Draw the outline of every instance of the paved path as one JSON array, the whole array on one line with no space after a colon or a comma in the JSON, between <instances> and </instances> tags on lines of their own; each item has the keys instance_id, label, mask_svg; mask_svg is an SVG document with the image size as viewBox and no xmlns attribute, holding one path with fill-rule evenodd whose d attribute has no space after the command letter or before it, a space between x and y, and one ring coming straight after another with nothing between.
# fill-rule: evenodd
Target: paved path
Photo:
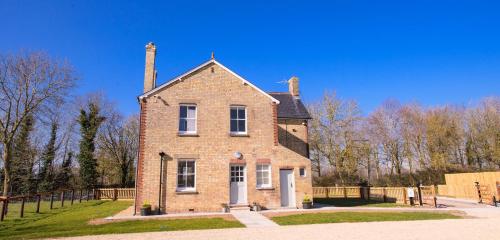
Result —
<instances>
[{"instance_id":1,"label":"paved path","mask_svg":"<svg viewBox=\"0 0 500 240\"><path fill-rule=\"evenodd\" d=\"M500 208L447 208L451 210L459 210L464 211L475 218L461 219L393 222L349 223L319 224L275 227L197 230L173 232L158 232L91 236L72 238L74 240L85 240L89 239L104 240L131 239L146 239L150 240L161 239L175 240L196 239L209 239L252 240L256 239L289 240L320 239L351 240L430 240L457 240L500 239Z\"/></svg>"},{"instance_id":2,"label":"paved path","mask_svg":"<svg viewBox=\"0 0 500 240\"><path fill-rule=\"evenodd\" d=\"M238 210L236 211L231 211L231 213L234 217L248 228L252 228L271 227L278 227L279 225L260 214L260 213L252 211L244 210Z\"/></svg>"},{"instance_id":3,"label":"paved path","mask_svg":"<svg viewBox=\"0 0 500 240\"><path fill-rule=\"evenodd\" d=\"M480 204L475 200L460 199L445 197L437 197L437 202L440 208L441 207L448 207L467 208L484 208L488 206L484 204Z\"/></svg>"}]
</instances>

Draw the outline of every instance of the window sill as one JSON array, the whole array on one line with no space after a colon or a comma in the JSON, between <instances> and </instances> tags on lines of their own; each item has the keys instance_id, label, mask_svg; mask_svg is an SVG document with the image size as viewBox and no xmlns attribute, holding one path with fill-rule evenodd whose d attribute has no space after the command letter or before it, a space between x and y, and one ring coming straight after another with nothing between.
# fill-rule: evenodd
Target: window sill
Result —
<instances>
[{"instance_id":1,"label":"window sill","mask_svg":"<svg viewBox=\"0 0 500 240\"><path fill-rule=\"evenodd\" d=\"M182 137L198 137L200 136L196 133L178 133L177 136Z\"/></svg>"},{"instance_id":2,"label":"window sill","mask_svg":"<svg viewBox=\"0 0 500 240\"><path fill-rule=\"evenodd\" d=\"M195 190L189 190L183 191L177 190L176 193L178 195L185 195L200 194Z\"/></svg>"},{"instance_id":3,"label":"window sill","mask_svg":"<svg viewBox=\"0 0 500 240\"><path fill-rule=\"evenodd\" d=\"M230 133L229 135L232 137L248 137L250 136L246 133Z\"/></svg>"},{"instance_id":4,"label":"window sill","mask_svg":"<svg viewBox=\"0 0 500 240\"><path fill-rule=\"evenodd\" d=\"M256 190L275 190L275 188L273 187L257 187Z\"/></svg>"}]
</instances>

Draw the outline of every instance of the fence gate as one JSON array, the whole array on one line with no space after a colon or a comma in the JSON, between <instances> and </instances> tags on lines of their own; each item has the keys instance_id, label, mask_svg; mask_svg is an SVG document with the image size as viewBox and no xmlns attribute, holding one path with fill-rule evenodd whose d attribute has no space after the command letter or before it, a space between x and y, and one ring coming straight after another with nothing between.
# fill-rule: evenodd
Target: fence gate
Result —
<instances>
[{"instance_id":1,"label":"fence gate","mask_svg":"<svg viewBox=\"0 0 500 240\"><path fill-rule=\"evenodd\" d=\"M493 205L495 204L494 199L495 193L490 188L490 186L486 185L479 185L478 188L478 193L479 203L490 204L488 205Z\"/></svg>"},{"instance_id":2,"label":"fence gate","mask_svg":"<svg viewBox=\"0 0 500 240\"><path fill-rule=\"evenodd\" d=\"M423 204L431 205L432 206L437 207L437 203L435 187L436 186L433 185L429 186L421 186L420 189L421 189L422 201Z\"/></svg>"}]
</instances>

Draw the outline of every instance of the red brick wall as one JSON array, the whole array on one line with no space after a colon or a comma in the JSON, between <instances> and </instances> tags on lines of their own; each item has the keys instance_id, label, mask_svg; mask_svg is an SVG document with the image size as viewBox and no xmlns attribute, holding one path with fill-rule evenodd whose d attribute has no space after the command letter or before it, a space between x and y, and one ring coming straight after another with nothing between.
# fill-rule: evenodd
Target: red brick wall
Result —
<instances>
[{"instance_id":1,"label":"red brick wall","mask_svg":"<svg viewBox=\"0 0 500 240\"><path fill-rule=\"evenodd\" d=\"M139 211L143 203L142 197L143 195L144 181L143 183L144 167L145 145L145 127L147 119L146 115L147 107L146 100L141 100L140 105L140 119L139 142L139 153L137 165L136 187L135 212Z\"/></svg>"}]
</instances>

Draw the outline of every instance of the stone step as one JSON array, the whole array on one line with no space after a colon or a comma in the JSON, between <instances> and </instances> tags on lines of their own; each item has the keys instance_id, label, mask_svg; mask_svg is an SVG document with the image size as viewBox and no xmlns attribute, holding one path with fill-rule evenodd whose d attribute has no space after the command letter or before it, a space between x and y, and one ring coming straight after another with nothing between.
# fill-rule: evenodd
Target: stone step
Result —
<instances>
[{"instance_id":1,"label":"stone step","mask_svg":"<svg viewBox=\"0 0 500 240\"><path fill-rule=\"evenodd\" d=\"M245 211L250 211L250 207L247 205L231 205L229 206L231 211L235 210L240 211L238 210Z\"/></svg>"}]
</instances>

